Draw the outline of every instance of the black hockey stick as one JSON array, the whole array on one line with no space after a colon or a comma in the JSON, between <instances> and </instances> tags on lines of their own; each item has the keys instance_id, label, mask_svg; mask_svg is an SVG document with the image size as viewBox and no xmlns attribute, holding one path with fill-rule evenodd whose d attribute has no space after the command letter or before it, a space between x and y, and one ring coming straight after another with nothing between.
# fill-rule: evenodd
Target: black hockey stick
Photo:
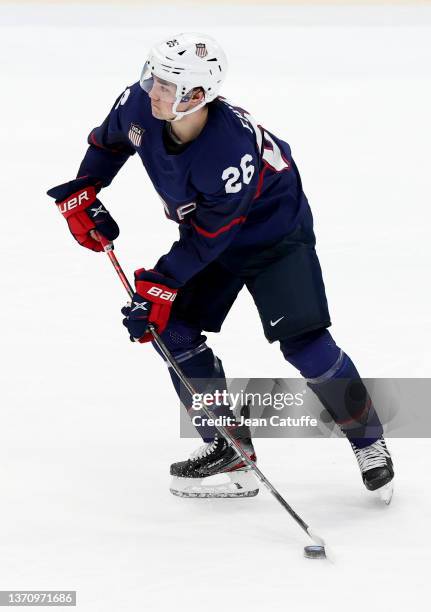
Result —
<instances>
[{"instance_id":1,"label":"black hockey stick","mask_svg":"<svg viewBox=\"0 0 431 612\"><path fill-rule=\"evenodd\" d=\"M293 509L269 481L257 466L255 462L249 458L240 445L240 444L224 426L220 425L215 425L217 430L230 446L234 448L238 455L253 471L256 476L267 488L275 498L306 533L307 533L317 546L305 547L305 553L308 558L325 558L325 541L315 532L305 522ZM192 396L197 395L197 392L182 371L159 335L154 325L150 323L148 326L158 347L166 360L171 366L186 389ZM134 291L119 263L113 251L113 244L99 234L97 234L105 252L108 256L129 296L133 297ZM204 403L202 410L209 420L214 417Z\"/></svg>"}]
</instances>

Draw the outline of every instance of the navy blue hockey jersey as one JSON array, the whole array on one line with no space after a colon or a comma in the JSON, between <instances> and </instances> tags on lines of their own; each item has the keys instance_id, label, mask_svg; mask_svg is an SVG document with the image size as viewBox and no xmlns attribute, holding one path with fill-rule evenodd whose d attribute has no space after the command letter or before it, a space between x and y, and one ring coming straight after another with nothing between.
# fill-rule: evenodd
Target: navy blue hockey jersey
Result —
<instances>
[{"instance_id":1,"label":"navy blue hockey jersey","mask_svg":"<svg viewBox=\"0 0 431 612\"><path fill-rule=\"evenodd\" d=\"M219 98L210 104L207 123L199 136L180 153L168 153L163 136L166 123L153 117L148 95L137 83L127 89L117 100L105 121L88 136L89 147L79 169L78 176L88 175L100 179L104 186L108 186L129 156L137 152L160 198L167 217L180 225L180 235L167 254L161 257L155 267L158 272L182 284L222 254L224 258L229 252L250 251L275 242L292 230L299 220L306 203L297 169L292 159L289 145L265 130L244 110L231 104L225 98Z\"/></svg>"}]
</instances>

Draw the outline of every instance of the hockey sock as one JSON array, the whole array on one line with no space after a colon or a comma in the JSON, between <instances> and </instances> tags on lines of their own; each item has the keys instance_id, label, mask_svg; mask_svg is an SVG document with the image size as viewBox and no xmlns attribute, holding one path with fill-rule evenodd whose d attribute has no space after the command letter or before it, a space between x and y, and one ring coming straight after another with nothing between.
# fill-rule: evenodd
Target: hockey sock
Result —
<instances>
[{"instance_id":1,"label":"hockey sock","mask_svg":"<svg viewBox=\"0 0 431 612\"><path fill-rule=\"evenodd\" d=\"M330 333L326 330L303 335L300 339L281 342L281 349L286 359L299 370L302 375L308 379L307 384L314 392L334 420L352 443L358 448L369 446L382 436L383 429L370 397L362 380L350 357L337 346Z\"/></svg>"},{"instance_id":2,"label":"hockey sock","mask_svg":"<svg viewBox=\"0 0 431 612\"><path fill-rule=\"evenodd\" d=\"M226 382L222 362L208 346L205 350L191 357L185 361L181 362L181 367L185 375L191 382L199 394L210 394L221 399L212 405L205 404L212 414L214 418L223 417L231 419L234 415L228 403L223 402L223 391L226 391ZM181 383L175 372L169 367L169 372L175 388L182 404L186 407L190 418L196 417L195 422L204 424L194 425L204 441L209 442L213 441L216 433L215 427L206 423L207 418L200 408L201 398L193 399L187 390Z\"/></svg>"},{"instance_id":3,"label":"hockey sock","mask_svg":"<svg viewBox=\"0 0 431 612\"><path fill-rule=\"evenodd\" d=\"M221 361L205 343L206 337L200 334L200 330L190 327L180 321L173 321L162 336L168 348L186 376L199 394L214 394L219 392L217 397L221 397L226 388L225 375ZM194 420L205 423L195 427L205 442L210 442L214 439L216 432L215 427L207 424L205 415L199 408L199 401L193 399L188 391L180 381L176 373L169 366L169 371L174 387L181 402L187 410L190 417L201 417ZM219 402L212 407L207 405L215 417L233 418L233 413L228 403Z\"/></svg>"}]
</instances>

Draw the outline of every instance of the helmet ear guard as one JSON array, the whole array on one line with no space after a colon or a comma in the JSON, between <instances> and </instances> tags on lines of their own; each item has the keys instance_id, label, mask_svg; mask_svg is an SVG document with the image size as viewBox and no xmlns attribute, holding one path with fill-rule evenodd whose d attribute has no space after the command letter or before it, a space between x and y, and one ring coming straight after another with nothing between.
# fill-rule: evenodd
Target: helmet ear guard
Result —
<instances>
[{"instance_id":1,"label":"helmet ear guard","mask_svg":"<svg viewBox=\"0 0 431 612\"><path fill-rule=\"evenodd\" d=\"M183 102L183 99L175 101L174 106L173 104L172 113L176 116L170 121L177 121L181 119L185 116L189 115L204 107L207 103L205 97L204 97L201 103L200 103L194 107L186 111L178 111L177 109L179 105Z\"/></svg>"},{"instance_id":2,"label":"helmet ear guard","mask_svg":"<svg viewBox=\"0 0 431 612\"><path fill-rule=\"evenodd\" d=\"M201 88L194 88L181 97L180 102L181 103L186 103L190 101L193 97L194 93L199 89L203 89Z\"/></svg>"}]
</instances>

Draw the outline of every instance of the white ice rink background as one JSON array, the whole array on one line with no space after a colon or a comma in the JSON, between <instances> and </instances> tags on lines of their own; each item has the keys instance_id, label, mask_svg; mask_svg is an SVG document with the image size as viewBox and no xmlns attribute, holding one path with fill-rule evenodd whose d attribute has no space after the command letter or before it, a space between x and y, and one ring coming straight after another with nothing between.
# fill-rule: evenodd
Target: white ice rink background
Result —
<instances>
[{"instance_id":1,"label":"white ice rink background","mask_svg":"<svg viewBox=\"0 0 431 612\"><path fill-rule=\"evenodd\" d=\"M344 440L257 440L256 447L261 467L299 513L327 539L336 555L335 565L302 559L305 536L265 490L251 500L182 500L169 495L169 463L186 458L198 440L179 440L179 406L162 363L148 346L131 345L121 324L123 290L105 257L78 248L45 190L74 176L84 152L88 131L103 120L117 94L137 79L149 45L166 35L193 30L213 34L226 49L231 67L223 93L253 114L261 124L290 143L314 214L320 255L333 322L332 334L367 377L426 377L430 375L430 206L431 10L427 4L377 7L196 6L0 5L1 126L0 133L2 215L1 248L0 589L77 589L79 611L94 612L237 610L347 611L423 609L427 603L430 560L430 441L389 439L396 466L396 492L391 508L381 507L366 493L350 448ZM154 263L176 237L176 226L166 221L158 199L137 157L130 160L101 198L121 226L116 252L127 271ZM296 376L275 345L267 345L251 298L243 292L231 312L220 335L208 338L230 377L271 377Z\"/></svg>"}]
</instances>

